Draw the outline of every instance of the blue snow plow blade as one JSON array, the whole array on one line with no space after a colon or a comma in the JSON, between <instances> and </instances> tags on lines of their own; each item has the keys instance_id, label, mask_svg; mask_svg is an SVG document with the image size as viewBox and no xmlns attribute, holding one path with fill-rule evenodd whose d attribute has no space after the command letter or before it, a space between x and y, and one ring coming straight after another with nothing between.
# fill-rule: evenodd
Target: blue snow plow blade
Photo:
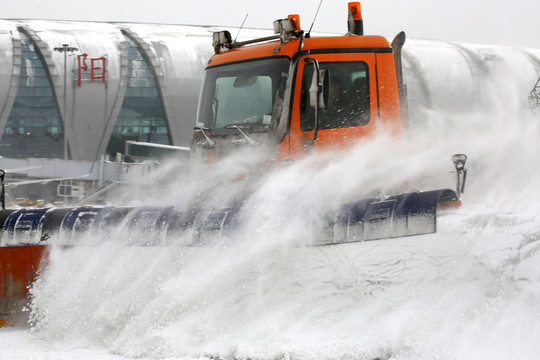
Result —
<instances>
[{"instance_id":1,"label":"blue snow plow blade","mask_svg":"<svg viewBox=\"0 0 540 360\"><path fill-rule=\"evenodd\" d=\"M205 212L185 211L173 206L165 207L88 207L5 210L0 210L0 243L4 246L47 244L52 237L59 235L62 243L76 244L79 237L87 233L96 234L121 229L118 235L129 245L154 246L173 241L176 235L185 231L191 231L192 239L186 246L205 246L228 238L230 234L242 226L241 215L242 209L240 205ZM415 192L392 196L369 198L345 204L334 214L325 214L326 222L315 245L347 243L425 234L436 232L436 213L439 205L459 202L458 197L455 191L447 189L422 192ZM129 236L129 234L142 234L145 236Z\"/></svg>"},{"instance_id":2,"label":"blue snow plow blade","mask_svg":"<svg viewBox=\"0 0 540 360\"><path fill-rule=\"evenodd\" d=\"M381 198L369 198L345 205L339 213L333 226L333 243L340 243L364 241L418 235L436 232L436 212L439 204L447 204L458 201L458 197L455 191L448 189L442 189L424 192L415 192Z\"/></svg>"}]
</instances>

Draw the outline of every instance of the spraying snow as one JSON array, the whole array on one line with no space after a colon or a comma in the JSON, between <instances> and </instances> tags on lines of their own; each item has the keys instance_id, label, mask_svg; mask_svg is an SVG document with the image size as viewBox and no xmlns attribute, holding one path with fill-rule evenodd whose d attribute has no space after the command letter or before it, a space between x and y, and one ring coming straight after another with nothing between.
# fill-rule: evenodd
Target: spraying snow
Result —
<instances>
[{"instance_id":1,"label":"spraying snow","mask_svg":"<svg viewBox=\"0 0 540 360\"><path fill-rule=\"evenodd\" d=\"M52 247L48 266L31 289L32 300L27 311L30 327L23 323L0 331L5 358L31 359L46 354L52 358L107 359L237 358L282 359L338 358L343 359L391 359L536 358L540 351L540 285L539 257L540 241L540 207L534 196L540 192L540 169L536 166L540 129L539 117L522 109L517 94L504 105L460 113L425 111L430 121L400 141L382 136L343 153L320 153L286 168L266 169L263 176L256 175L266 166L266 154L245 152L187 176L174 175L174 163L164 170L145 200L138 200L138 204L188 207L197 202L203 210L225 204L232 199L243 198L242 226L208 246L183 246L194 235L188 230L159 247L131 246L138 234L120 225L113 233L87 235L86 246ZM455 186L450 156L455 153L467 153L469 177L461 209L447 210L439 217L437 234L328 246L314 246L328 210L355 199L405 188L426 190Z\"/></svg>"},{"instance_id":2,"label":"spraying snow","mask_svg":"<svg viewBox=\"0 0 540 360\"><path fill-rule=\"evenodd\" d=\"M66 248L54 247L50 256L50 265L32 289L33 300L29 310L31 333L23 327L0 330L6 342L31 340L31 348L11 349L10 358L30 358L39 350L58 356L107 359L126 358L343 358L379 359L532 358L540 352L538 341L540 308L538 304L540 272L536 268L540 236L538 205L530 195L540 192L539 171L534 165L540 132L537 120L522 114L510 119L473 114L453 124L453 131L397 142L383 138L357 147L348 155L324 154L251 180L253 193L246 199L245 226L211 247L182 247L182 238L191 234L182 234L165 247L125 247L120 240L123 230L106 238L93 235L94 246ZM444 213L439 219L439 233L398 239L318 247L302 246L313 242L322 210L356 196L412 183L425 189L453 185L449 155L458 152L468 153L470 177L462 208ZM222 201L239 194L237 178L255 168L260 160L244 156L216 166L209 172L175 185L163 203L188 204L195 195Z\"/></svg>"}]
</instances>

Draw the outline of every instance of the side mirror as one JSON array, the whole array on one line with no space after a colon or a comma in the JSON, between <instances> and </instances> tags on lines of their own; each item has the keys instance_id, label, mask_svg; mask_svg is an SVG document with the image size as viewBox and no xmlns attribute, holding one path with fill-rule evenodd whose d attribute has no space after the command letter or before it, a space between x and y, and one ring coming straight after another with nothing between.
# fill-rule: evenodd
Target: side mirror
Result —
<instances>
[{"instance_id":1,"label":"side mirror","mask_svg":"<svg viewBox=\"0 0 540 360\"><path fill-rule=\"evenodd\" d=\"M314 70L309 92L311 107L315 109L314 114L314 129L313 138L305 141L304 145L307 149L314 145L317 138L319 126L319 110L323 110L327 108L329 93L329 72L324 69L320 69L319 63L316 59L310 58L306 58L304 61L313 63Z\"/></svg>"},{"instance_id":2,"label":"side mirror","mask_svg":"<svg viewBox=\"0 0 540 360\"><path fill-rule=\"evenodd\" d=\"M314 71L311 83L309 90L310 98L310 106L315 109L322 110L327 109L329 96L329 71L325 69L320 69L316 65Z\"/></svg>"},{"instance_id":3,"label":"side mirror","mask_svg":"<svg viewBox=\"0 0 540 360\"><path fill-rule=\"evenodd\" d=\"M467 173L467 169L465 169L465 164L468 157L464 154L456 154L451 157L451 160L454 164L456 171L457 175L456 190L458 197L459 198L464 191Z\"/></svg>"}]
</instances>

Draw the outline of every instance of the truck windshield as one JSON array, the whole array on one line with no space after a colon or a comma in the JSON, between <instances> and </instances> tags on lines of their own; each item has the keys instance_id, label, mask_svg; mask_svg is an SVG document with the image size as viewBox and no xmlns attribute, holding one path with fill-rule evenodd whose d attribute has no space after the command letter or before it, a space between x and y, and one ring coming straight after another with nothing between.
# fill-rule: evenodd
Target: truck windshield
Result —
<instances>
[{"instance_id":1,"label":"truck windshield","mask_svg":"<svg viewBox=\"0 0 540 360\"><path fill-rule=\"evenodd\" d=\"M269 59L237 63L215 67L206 70L199 106L197 123L213 130L234 127L267 129L271 125L273 109L278 91L286 80L290 60L286 58L273 58Z\"/></svg>"}]
</instances>

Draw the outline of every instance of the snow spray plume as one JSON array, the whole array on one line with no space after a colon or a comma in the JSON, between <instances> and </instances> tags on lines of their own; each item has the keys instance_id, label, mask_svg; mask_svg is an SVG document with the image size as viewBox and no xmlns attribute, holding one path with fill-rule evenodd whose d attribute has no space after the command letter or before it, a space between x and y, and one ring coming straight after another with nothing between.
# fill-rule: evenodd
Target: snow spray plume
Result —
<instances>
[{"instance_id":1,"label":"snow spray plume","mask_svg":"<svg viewBox=\"0 0 540 360\"><path fill-rule=\"evenodd\" d=\"M231 180L257 169L262 158L242 156L216 164L210 171L194 172L180 184L170 181L168 196L160 201L184 205L201 198L206 207L217 206L243 195L242 226L225 241L211 247L179 247L187 233L178 235L177 241L161 247L120 246L100 238L101 246L52 249L49 266L32 289L31 317L36 336L49 340L85 342L126 357L167 358L337 358L382 359L533 358L538 354L540 275L536 265L540 259L540 206L533 196L540 191L540 169L536 165L540 136L539 119L522 113L518 86L508 97L493 91L490 101L498 106L461 112L424 109L430 122L401 142L383 136L343 153L321 153L285 169L275 169L244 183ZM424 189L453 187L454 176L449 158L453 153L467 153L469 178L461 209L447 211L438 220L438 234L333 246L301 246L312 243L325 210L365 195L407 187ZM523 81L499 71L497 84Z\"/></svg>"}]
</instances>

